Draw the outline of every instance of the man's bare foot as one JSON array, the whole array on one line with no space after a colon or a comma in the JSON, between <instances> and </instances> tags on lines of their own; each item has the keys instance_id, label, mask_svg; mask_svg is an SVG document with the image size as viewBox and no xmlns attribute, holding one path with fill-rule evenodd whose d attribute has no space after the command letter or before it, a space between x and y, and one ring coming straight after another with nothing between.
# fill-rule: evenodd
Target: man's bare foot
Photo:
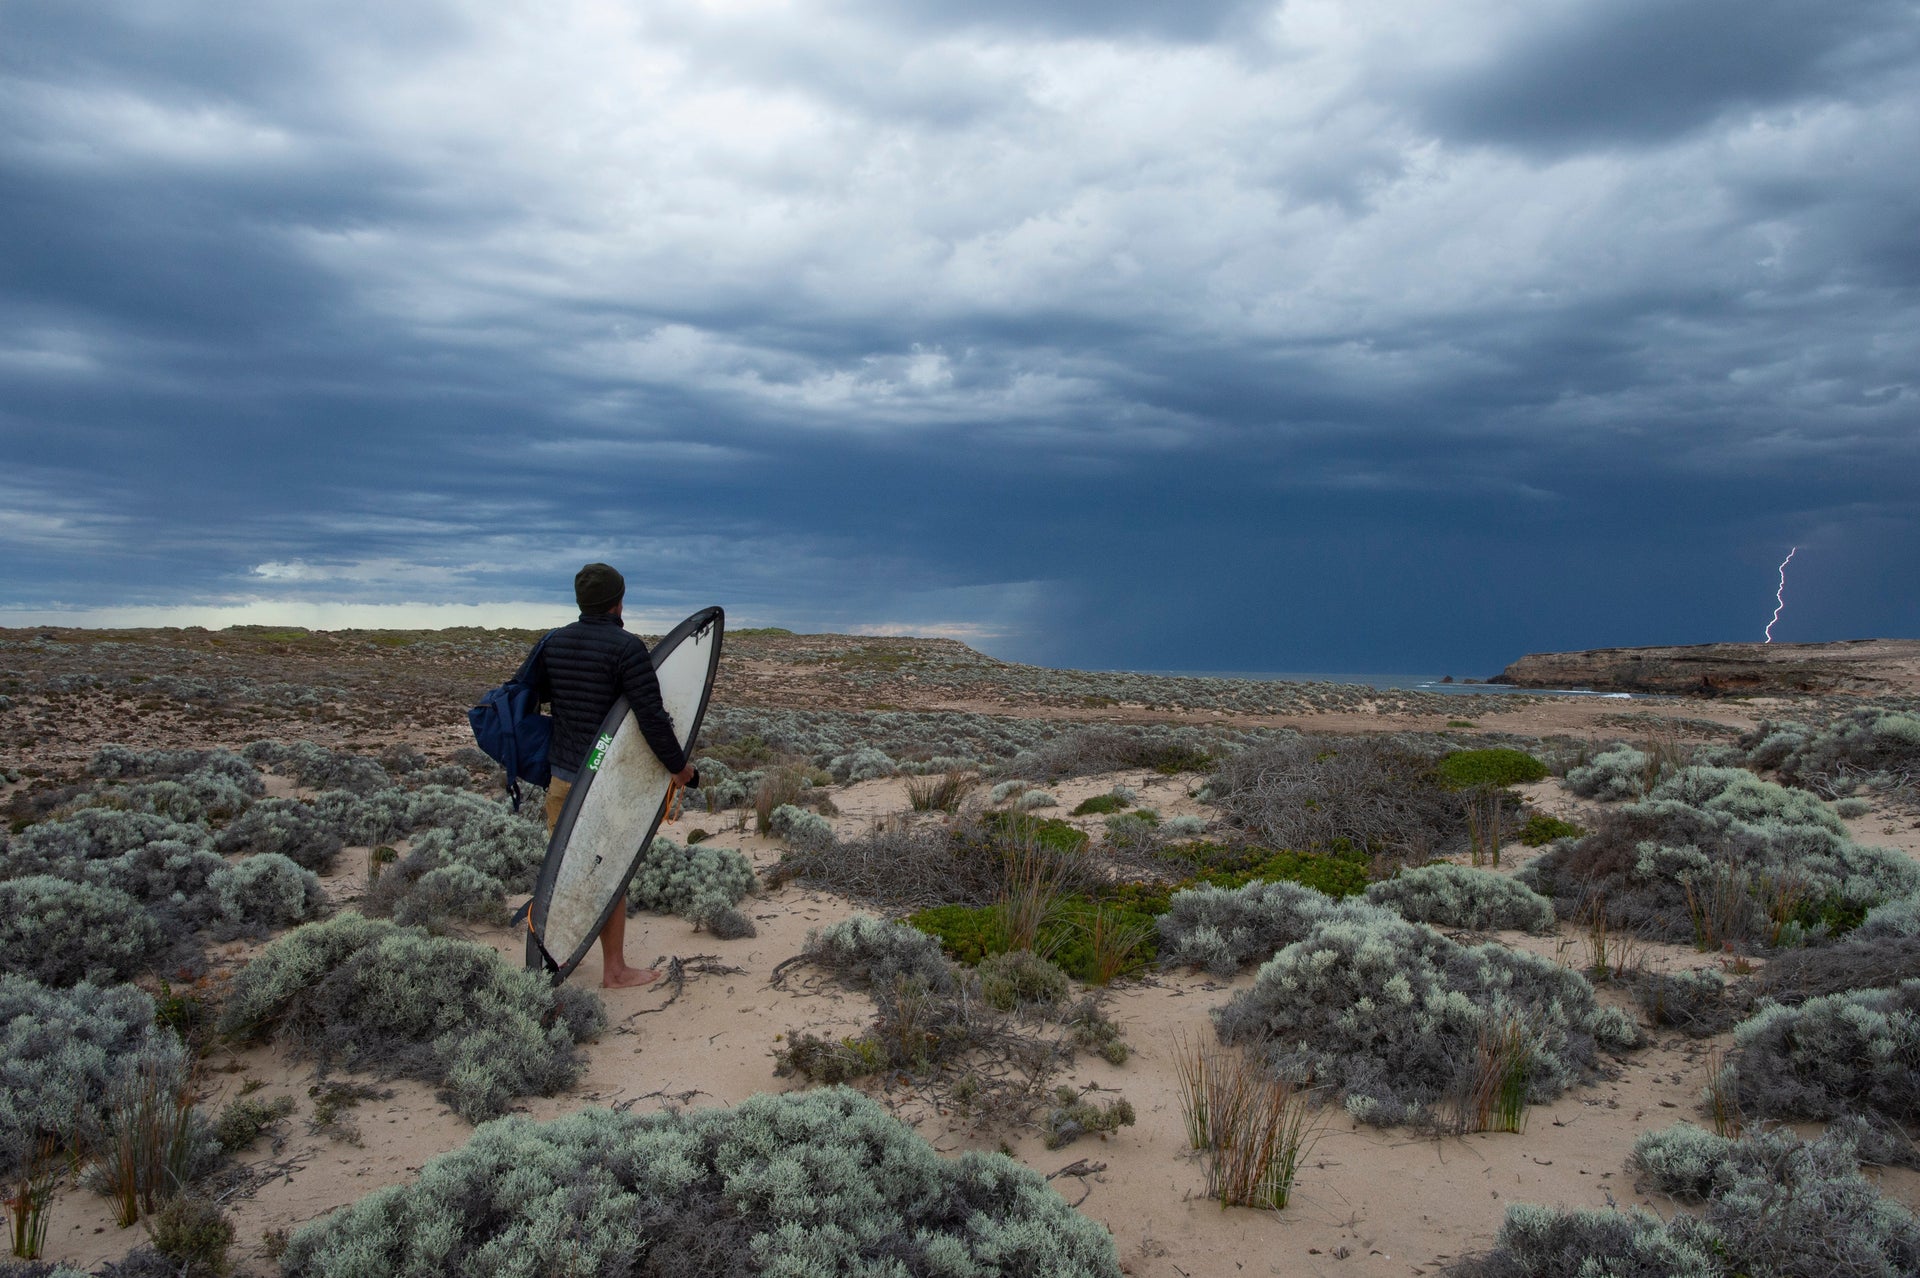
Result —
<instances>
[{"instance_id":1,"label":"man's bare foot","mask_svg":"<svg viewBox=\"0 0 1920 1278\"><path fill-rule=\"evenodd\" d=\"M644 986L660 980L662 973L655 969L639 969L628 967L603 971L602 988L627 988Z\"/></svg>"}]
</instances>

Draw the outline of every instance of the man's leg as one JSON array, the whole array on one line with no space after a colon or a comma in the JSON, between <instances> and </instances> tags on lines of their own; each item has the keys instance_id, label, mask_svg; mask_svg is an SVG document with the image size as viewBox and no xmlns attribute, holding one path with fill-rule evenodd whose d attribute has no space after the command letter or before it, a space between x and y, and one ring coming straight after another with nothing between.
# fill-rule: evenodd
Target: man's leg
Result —
<instances>
[{"instance_id":1,"label":"man's leg","mask_svg":"<svg viewBox=\"0 0 1920 1278\"><path fill-rule=\"evenodd\" d=\"M624 958L624 938L627 901L624 892L600 935L603 963L603 987L614 988L642 986L660 979L661 973L654 969L639 969L628 966Z\"/></svg>"}]
</instances>

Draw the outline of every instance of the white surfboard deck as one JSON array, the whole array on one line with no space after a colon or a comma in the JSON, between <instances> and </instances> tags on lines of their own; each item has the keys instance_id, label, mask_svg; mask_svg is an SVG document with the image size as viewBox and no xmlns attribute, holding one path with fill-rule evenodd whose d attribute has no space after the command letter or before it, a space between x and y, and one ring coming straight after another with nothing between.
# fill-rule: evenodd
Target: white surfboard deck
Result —
<instances>
[{"instance_id":1,"label":"white surfboard deck","mask_svg":"<svg viewBox=\"0 0 1920 1278\"><path fill-rule=\"evenodd\" d=\"M650 748L623 696L610 711L578 773L554 830L527 918L527 964L530 969L548 968L560 982L580 963L615 909L642 854L656 834L670 796L672 778ZM663 638L651 653L665 708L680 742L690 758L710 694L721 648L725 614L716 606L694 614Z\"/></svg>"}]
</instances>

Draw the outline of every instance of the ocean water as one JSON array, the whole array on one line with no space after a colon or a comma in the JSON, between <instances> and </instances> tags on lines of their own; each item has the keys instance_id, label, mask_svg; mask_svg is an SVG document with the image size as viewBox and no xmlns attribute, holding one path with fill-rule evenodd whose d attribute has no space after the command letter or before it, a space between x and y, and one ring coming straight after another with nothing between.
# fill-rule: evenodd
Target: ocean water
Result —
<instances>
[{"instance_id":1,"label":"ocean water","mask_svg":"<svg viewBox=\"0 0 1920 1278\"><path fill-rule=\"evenodd\" d=\"M1351 684L1383 689L1415 690L1445 694L1488 695L1513 694L1554 695L1631 699L1630 693L1598 692L1588 689L1527 689L1484 683L1442 682L1442 675L1395 674L1340 672L1279 672L1179 670L1141 670L1124 673L1231 679L1264 682L1271 681Z\"/></svg>"}]
</instances>

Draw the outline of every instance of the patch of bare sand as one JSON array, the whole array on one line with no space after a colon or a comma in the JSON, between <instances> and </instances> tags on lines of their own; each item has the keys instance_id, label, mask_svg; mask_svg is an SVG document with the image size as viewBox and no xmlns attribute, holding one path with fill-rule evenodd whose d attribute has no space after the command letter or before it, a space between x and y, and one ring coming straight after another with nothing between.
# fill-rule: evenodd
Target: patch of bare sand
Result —
<instances>
[{"instance_id":1,"label":"patch of bare sand","mask_svg":"<svg viewBox=\"0 0 1920 1278\"><path fill-rule=\"evenodd\" d=\"M1668 1034L1609 1066L1608 1076L1529 1112L1523 1134L1440 1139L1355 1125L1337 1106L1322 1110L1323 1134L1300 1173L1294 1201L1283 1213L1221 1208L1205 1197L1202 1167L1187 1146L1170 1050L1175 1035L1210 1039L1209 1013L1253 979L1248 973L1229 984L1177 971L1122 984L1107 993L1107 1007L1135 1052L1117 1068L1088 1053L1057 1081L1111 1089L1134 1104L1138 1123L1113 1135L1049 1152L1037 1131L979 1133L913 1094L878 1094L941 1151L1001 1147L1044 1174L1081 1165L1051 1182L1065 1199L1112 1230L1126 1272L1156 1278L1257 1273L1349 1277L1429 1274L1447 1259L1488 1246L1509 1202L1585 1207L1646 1205L1667 1215L1674 1207L1639 1195L1623 1165L1636 1136L1681 1120L1702 1121L1697 1101L1711 1048L1729 1046L1731 1036L1695 1041ZM795 1085L774 1075L772 1053L789 1030L852 1034L871 1019L870 1001L828 984L791 978L774 986L774 967L801 949L807 930L858 912L849 900L791 885L742 903L759 937L722 942L673 917L641 916L629 924L628 958L644 962L673 956L741 969L736 973L695 972L678 992L662 986L603 992L613 1028L586 1049L587 1067L577 1087L563 1096L527 1100L523 1111L543 1120L595 1104L650 1111L673 1105L722 1105ZM271 1047L209 1059L209 1114L252 1084L258 1097L289 1096L299 1107L274 1148L264 1139L242 1156L255 1173L253 1186L228 1203L237 1227L236 1258L260 1274L274 1272L261 1243L266 1232L294 1228L379 1187L409 1181L430 1158L464 1144L473 1130L435 1099L429 1086L403 1079L376 1083L391 1095L361 1103L336 1132L310 1132L312 1068ZM114 1229L104 1199L69 1189L52 1210L48 1255L87 1266L122 1256L142 1234ZM1123 781L1164 816L1207 812L1186 794L1190 780L1130 772L1062 782L1060 812ZM905 782L891 779L835 788L836 826L844 834L904 813ZM1585 965L1577 928L1551 935L1499 934L1495 940L1573 965ZM326 880L335 903L350 904L364 884L366 849L349 849ZM723 828L713 844L741 848L762 870L778 858L778 842ZM1709 960L1682 946L1647 946L1644 961L1656 968L1702 965ZM1888 1193L1920 1206L1920 1174L1891 1170L1881 1175ZM692 827L731 826L732 816L686 813L663 832L682 841ZM505 928L476 936L517 962L521 939ZM258 947L234 946L222 959L235 964ZM593 981L598 957L590 957L574 981ZM1524 849L1507 847L1502 869L1512 870ZM1601 998L1620 1003L1624 993L1602 985ZM1101 818L1069 818L1092 829Z\"/></svg>"}]
</instances>

